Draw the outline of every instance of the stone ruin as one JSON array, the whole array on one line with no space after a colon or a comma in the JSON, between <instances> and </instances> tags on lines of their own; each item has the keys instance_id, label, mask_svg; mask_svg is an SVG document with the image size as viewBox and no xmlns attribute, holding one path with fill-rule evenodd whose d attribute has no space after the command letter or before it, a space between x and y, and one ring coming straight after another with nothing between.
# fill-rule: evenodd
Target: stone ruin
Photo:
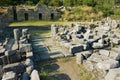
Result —
<instances>
[{"instance_id":1,"label":"stone ruin","mask_svg":"<svg viewBox=\"0 0 120 80\"><path fill-rule=\"evenodd\" d=\"M45 5L28 6L22 5L18 5L20 6L12 6L6 7L0 6L0 28L2 28L7 27L10 22L19 21L34 20L57 20L61 17L61 13L56 10L57 9L50 8Z\"/></svg>"},{"instance_id":2,"label":"stone ruin","mask_svg":"<svg viewBox=\"0 0 120 80\"><path fill-rule=\"evenodd\" d=\"M38 72L35 68L34 65L34 61L32 47L30 41L31 40L30 35L28 31L28 29L22 29L22 36L20 36L20 31L19 29L15 29L13 30L14 38L15 39L7 38L6 39L3 43L0 43L0 80L40 80L40 78Z\"/></svg>"},{"instance_id":3,"label":"stone ruin","mask_svg":"<svg viewBox=\"0 0 120 80\"><path fill-rule=\"evenodd\" d=\"M33 20L58 20L59 19L61 15L60 12L57 11L57 10L50 8L49 9L46 5L42 5L30 6L21 5L19 6L10 6L7 11L8 13L8 19L12 21L18 21Z\"/></svg>"},{"instance_id":4,"label":"stone ruin","mask_svg":"<svg viewBox=\"0 0 120 80\"><path fill-rule=\"evenodd\" d=\"M73 24L70 26L65 26L52 24L51 27L51 35L52 39L56 41L59 45L64 47L65 48L69 50L70 55L76 55L76 63L79 64L83 64L85 68L93 73L94 73L95 76L97 80L120 80L120 59L120 35L118 31L119 31L119 21L110 19L111 18L106 18L100 21L96 21L96 22L92 20L92 23L89 25L84 25L80 23ZM91 25L93 26L90 26Z\"/></svg>"}]
</instances>

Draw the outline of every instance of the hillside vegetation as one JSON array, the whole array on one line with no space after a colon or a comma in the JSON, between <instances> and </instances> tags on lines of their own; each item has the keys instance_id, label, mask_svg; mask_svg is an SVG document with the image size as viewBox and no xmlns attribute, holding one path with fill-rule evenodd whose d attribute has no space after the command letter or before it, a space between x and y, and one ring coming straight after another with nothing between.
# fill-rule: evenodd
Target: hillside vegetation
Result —
<instances>
[{"instance_id":1,"label":"hillside vegetation","mask_svg":"<svg viewBox=\"0 0 120 80\"><path fill-rule=\"evenodd\" d=\"M110 16L111 17L116 19L120 19L120 0L13 0L15 1L11 0L0 0L0 5L4 6L15 5L25 4L26 5L31 5L42 4L42 5L44 4L48 6L51 6L55 8L62 6L69 7L72 9L70 10L65 10L60 13L62 13L62 17L61 20L67 20L72 21L81 20L85 20L96 19L98 20L104 17Z\"/></svg>"}]
</instances>

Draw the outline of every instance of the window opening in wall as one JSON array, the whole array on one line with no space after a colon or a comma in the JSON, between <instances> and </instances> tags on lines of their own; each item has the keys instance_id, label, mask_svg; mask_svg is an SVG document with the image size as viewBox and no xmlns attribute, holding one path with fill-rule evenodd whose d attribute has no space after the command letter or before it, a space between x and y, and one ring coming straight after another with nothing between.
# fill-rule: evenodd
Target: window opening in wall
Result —
<instances>
[{"instance_id":1,"label":"window opening in wall","mask_svg":"<svg viewBox=\"0 0 120 80\"><path fill-rule=\"evenodd\" d=\"M54 14L52 12L51 16L51 20L54 20Z\"/></svg>"},{"instance_id":2,"label":"window opening in wall","mask_svg":"<svg viewBox=\"0 0 120 80\"><path fill-rule=\"evenodd\" d=\"M28 20L28 13L23 14L25 15L25 20Z\"/></svg>"},{"instance_id":3,"label":"window opening in wall","mask_svg":"<svg viewBox=\"0 0 120 80\"><path fill-rule=\"evenodd\" d=\"M42 13L39 13L39 20L42 20Z\"/></svg>"}]
</instances>

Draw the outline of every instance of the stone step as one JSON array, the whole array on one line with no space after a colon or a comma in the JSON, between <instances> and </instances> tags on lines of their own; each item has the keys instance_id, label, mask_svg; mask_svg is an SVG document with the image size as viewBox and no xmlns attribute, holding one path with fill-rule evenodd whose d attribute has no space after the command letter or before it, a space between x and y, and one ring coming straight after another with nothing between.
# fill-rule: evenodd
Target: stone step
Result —
<instances>
[{"instance_id":1,"label":"stone step","mask_svg":"<svg viewBox=\"0 0 120 80\"><path fill-rule=\"evenodd\" d=\"M60 57L64 57L64 55L59 52L55 52L53 53L48 53L37 55L33 58L35 58L35 61L45 60L50 59L59 58Z\"/></svg>"},{"instance_id":2,"label":"stone step","mask_svg":"<svg viewBox=\"0 0 120 80\"><path fill-rule=\"evenodd\" d=\"M32 40L32 42L38 42L44 40L42 39L36 39Z\"/></svg>"},{"instance_id":3,"label":"stone step","mask_svg":"<svg viewBox=\"0 0 120 80\"><path fill-rule=\"evenodd\" d=\"M34 53L39 52L41 53L48 52L47 50L41 50L37 49L37 50L34 49L33 51Z\"/></svg>"}]
</instances>

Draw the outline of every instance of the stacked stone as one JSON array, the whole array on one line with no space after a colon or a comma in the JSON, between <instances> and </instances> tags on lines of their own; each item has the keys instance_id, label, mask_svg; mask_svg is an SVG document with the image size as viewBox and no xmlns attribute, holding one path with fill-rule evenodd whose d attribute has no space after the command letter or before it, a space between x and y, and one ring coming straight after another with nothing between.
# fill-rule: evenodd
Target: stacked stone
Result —
<instances>
[{"instance_id":1,"label":"stacked stone","mask_svg":"<svg viewBox=\"0 0 120 80\"><path fill-rule=\"evenodd\" d=\"M90 28L86 28L89 26L83 25L85 26L81 26L81 24L78 24L78 23L71 27L70 29L63 26L65 28L62 30L60 25L56 31L57 32L52 33L53 32L52 27L56 26L54 25L52 25L51 28L51 33L56 37L57 37L56 40L60 45L68 49L69 53L73 55L76 55L76 60L77 64L82 64L86 67L85 68L94 73L97 78L98 76L98 80L119 80L120 74L119 72L114 72L118 70L119 70L120 62L119 64L120 58L120 53L119 55L120 45L119 47L120 41L120 36L115 32L117 25L118 24L116 20L113 20L109 18L107 18L97 23L96 23L92 21L92 24L98 25L98 27L94 27L94 26ZM83 27L82 29L80 28ZM92 52L90 51L93 50Z\"/></svg>"},{"instance_id":2,"label":"stacked stone","mask_svg":"<svg viewBox=\"0 0 120 80\"><path fill-rule=\"evenodd\" d=\"M54 37L57 35L58 31L58 29L55 24L52 24L51 27L51 36Z\"/></svg>"},{"instance_id":3,"label":"stacked stone","mask_svg":"<svg viewBox=\"0 0 120 80\"><path fill-rule=\"evenodd\" d=\"M119 77L120 73L118 72L112 72L112 69L114 71L115 70L119 70L120 62L119 64L120 56L120 55L118 51L119 51L119 48L116 48L116 49L109 51L111 50L100 50L98 51L100 52L94 53L88 58L86 59L88 60L84 60L83 63L86 69L93 72L98 79L99 80L103 80L101 79L106 80L114 80L115 79L116 80L117 77L118 79L119 80L118 76L119 78L120 76ZM111 76L109 75L114 74L114 76Z\"/></svg>"},{"instance_id":4,"label":"stacked stone","mask_svg":"<svg viewBox=\"0 0 120 80\"><path fill-rule=\"evenodd\" d=\"M15 29L13 30L14 36L14 41L11 39L6 39L6 41L2 44L0 46L1 46L0 49L1 47L0 63L1 67L0 68L0 76L1 74L0 79L3 80L19 80L17 79L26 80L34 80L33 75L32 77L31 74L32 76L34 72L36 76L36 79L35 80L40 80L38 73L35 69L34 71L33 53L31 45L29 42L30 40L30 34L28 33L28 29L23 29L22 32L22 37L18 36L20 35L19 29ZM22 61L21 62L22 54L23 56L25 52L26 54L26 59L25 63L21 63ZM20 77L17 76L19 75ZM5 50L4 48L5 46Z\"/></svg>"}]
</instances>

